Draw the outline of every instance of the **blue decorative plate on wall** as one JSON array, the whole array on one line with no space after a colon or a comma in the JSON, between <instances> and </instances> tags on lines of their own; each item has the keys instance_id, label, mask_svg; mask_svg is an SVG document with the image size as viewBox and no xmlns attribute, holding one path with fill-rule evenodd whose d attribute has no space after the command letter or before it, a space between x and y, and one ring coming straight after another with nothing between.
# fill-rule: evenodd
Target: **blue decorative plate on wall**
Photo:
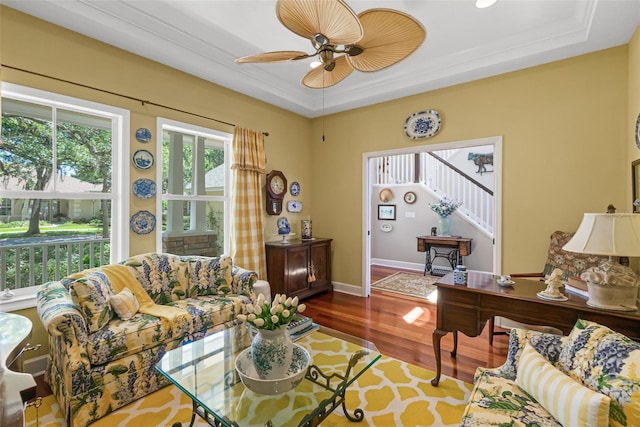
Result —
<instances>
[{"instance_id":1,"label":"blue decorative plate on wall","mask_svg":"<svg viewBox=\"0 0 640 427\"><path fill-rule=\"evenodd\" d=\"M441 124L440 114L434 110L427 110L420 112L414 113L408 117L405 122L404 129L407 136L412 139L419 139L433 137L439 132Z\"/></svg>"},{"instance_id":2,"label":"blue decorative plate on wall","mask_svg":"<svg viewBox=\"0 0 640 427\"><path fill-rule=\"evenodd\" d=\"M154 215L150 212L145 210L141 210L136 213L131 217L130 224L132 230L137 234L149 234L155 229L156 225L156 219Z\"/></svg>"},{"instance_id":3,"label":"blue decorative plate on wall","mask_svg":"<svg viewBox=\"0 0 640 427\"><path fill-rule=\"evenodd\" d=\"M132 185L134 195L142 199L148 199L154 197L156 194L156 184L152 179L143 178L134 181Z\"/></svg>"},{"instance_id":4,"label":"blue decorative plate on wall","mask_svg":"<svg viewBox=\"0 0 640 427\"><path fill-rule=\"evenodd\" d=\"M290 200L292 201L288 201L287 208L289 212L297 213L302 211L303 206L302 201L296 200Z\"/></svg>"},{"instance_id":5,"label":"blue decorative plate on wall","mask_svg":"<svg viewBox=\"0 0 640 427\"><path fill-rule=\"evenodd\" d=\"M144 170L148 170L153 166L154 162L154 157L152 153L147 150L142 149L135 151L132 160L135 166L139 169Z\"/></svg>"},{"instance_id":6,"label":"blue decorative plate on wall","mask_svg":"<svg viewBox=\"0 0 640 427\"><path fill-rule=\"evenodd\" d=\"M301 190L300 185L297 181L291 184L290 192L293 197L294 195L294 197L299 195Z\"/></svg>"},{"instance_id":7,"label":"blue decorative plate on wall","mask_svg":"<svg viewBox=\"0 0 640 427\"><path fill-rule=\"evenodd\" d=\"M140 142L145 143L151 140L151 133L149 129L144 128L140 128L136 130L136 139Z\"/></svg>"}]
</instances>

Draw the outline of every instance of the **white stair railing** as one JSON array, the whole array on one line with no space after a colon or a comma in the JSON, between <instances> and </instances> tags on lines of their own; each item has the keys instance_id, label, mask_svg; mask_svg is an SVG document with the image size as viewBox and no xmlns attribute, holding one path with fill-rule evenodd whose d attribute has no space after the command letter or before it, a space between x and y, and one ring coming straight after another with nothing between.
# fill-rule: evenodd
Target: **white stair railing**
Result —
<instances>
[{"instance_id":1,"label":"white stair railing","mask_svg":"<svg viewBox=\"0 0 640 427\"><path fill-rule=\"evenodd\" d=\"M446 161L456 153L457 149L439 150L437 156L431 153L419 153L417 164L418 174L416 178L416 154L408 154L389 156L385 156L375 159L375 165L377 173L376 184L401 184L419 182L438 197L445 197L463 202L458 212L467 217L480 228L489 234L493 235L494 206L493 201L493 192Z\"/></svg>"}]
</instances>

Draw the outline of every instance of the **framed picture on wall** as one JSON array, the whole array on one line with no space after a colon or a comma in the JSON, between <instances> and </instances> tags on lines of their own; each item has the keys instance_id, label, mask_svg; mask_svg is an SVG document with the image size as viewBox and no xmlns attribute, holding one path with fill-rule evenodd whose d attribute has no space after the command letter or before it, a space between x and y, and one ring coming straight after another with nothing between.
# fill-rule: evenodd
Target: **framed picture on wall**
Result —
<instances>
[{"instance_id":1,"label":"framed picture on wall","mask_svg":"<svg viewBox=\"0 0 640 427\"><path fill-rule=\"evenodd\" d=\"M378 219L381 220L395 220L396 218L396 205L378 205Z\"/></svg>"}]
</instances>

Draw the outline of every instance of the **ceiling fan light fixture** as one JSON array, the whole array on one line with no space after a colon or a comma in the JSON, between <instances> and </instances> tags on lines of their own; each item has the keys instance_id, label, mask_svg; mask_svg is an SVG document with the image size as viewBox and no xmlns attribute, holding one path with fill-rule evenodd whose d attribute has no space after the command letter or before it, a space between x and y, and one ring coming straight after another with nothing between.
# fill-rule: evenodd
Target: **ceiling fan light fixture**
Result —
<instances>
[{"instance_id":1,"label":"ceiling fan light fixture","mask_svg":"<svg viewBox=\"0 0 640 427\"><path fill-rule=\"evenodd\" d=\"M236 59L237 63L266 62L282 62L317 57L317 60L310 63L311 69L302 80L302 84L309 88L324 88L332 86L340 82L355 70L366 72L378 71L397 63L412 54L425 41L426 31L421 23L406 13L393 9L379 8L367 10L358 15L342 0L278 0L276 6L276 14L281 23L292 32L309 40L315 50L314 54L296 51L281 51L269 52Z\"/></svg>"},{"instance_id":2,"label":"ceiling fan light fixture","mask_svg":"<svg viewBox=\"0 0 640 427\"><path fill-rule=\"evenodd\" d=\"M340 56L335 59L333 71L328 71L323 67L318 67L309 71L302 80L302 83L305 87L313 89L320 89L332 86L340 82L350 75L354 70L347 62L344 56Z\"/></svg>"},{"instance_id":3,"label":"ceiling fan light fixture","mask_svg":"<svg viewBox=\"0 0 640 427\"><path fill-rule=\"evenodd\" d=\"M312 44L316 50L318 50L324 46L326 46L329 44L329 40L327 37L320 33L319 33L314 36L312 40Z\"/></svg>"},{"instance_id":4,"label":"ceiling fan light fixture","mask_svg":"<svg viewBox=\"0 0 640 427\"><path fill-rule=\"evenodd\" d=\"M476 0L475 6L478 8L486 8L492 6L498 0Z\"/></svg>"},{"instance_id":5,"label":"ceiling fan light fixture","mask_svg":"<svg viewBox=\"0 0 640 427\"><path fill-rule=\"evenodd\" d=\"M318 55L320 60L325 67L329 66L330 65L334 62L334 51L331 49L321 49Z\"/></svg>"}]
</instances>

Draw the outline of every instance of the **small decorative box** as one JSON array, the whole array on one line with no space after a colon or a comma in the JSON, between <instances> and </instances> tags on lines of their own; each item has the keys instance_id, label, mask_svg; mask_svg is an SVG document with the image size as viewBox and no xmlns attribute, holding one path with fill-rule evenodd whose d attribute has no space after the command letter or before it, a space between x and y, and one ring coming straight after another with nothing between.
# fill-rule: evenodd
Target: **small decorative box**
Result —
<instances>
[{"instance_id":1,"label":"small decorative box","mask_svg":"<svg viewBox=\"0 0 640 427\"><path fill-rule=\"evenodd\" d=\"M468 273L465 265L458 265L453 272L453 280L454 284L459 285L466 285L467 283L467 275Z\"/></svg>"}]
</instances>

